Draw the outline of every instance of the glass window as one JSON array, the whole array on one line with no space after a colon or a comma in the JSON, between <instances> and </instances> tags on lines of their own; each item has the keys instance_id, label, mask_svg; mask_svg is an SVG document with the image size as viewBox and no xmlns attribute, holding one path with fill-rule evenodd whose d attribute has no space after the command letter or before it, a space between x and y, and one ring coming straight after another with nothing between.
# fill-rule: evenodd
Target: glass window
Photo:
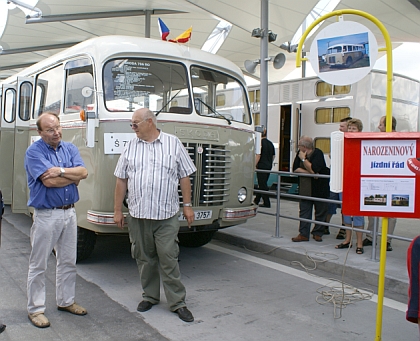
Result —
<instances>
[{"instance_id":1,"label":"glass window","mask_svg":"<svg viewBox=\"0 0 420 341\"><path fill-rule=\"evenodd\" d=\"M185 67L178 63L150 59L130 58L110 60L105 64L103 74L105 107L110 111L131 112L141 108L147 107L153 111L165 111L177 113L188 114L192 112L192 108L190 96L188 89L187 75Z\"/></svg>"},{"instance_id":2,"label":"glass window","mask_svg":"<svg viewBox=\"0 0 420 341\"><path fill-rule=\"evenodd\" d=\"M315 147L323 151L324 154L329 154L331 151L331 147L330 138L322 137L317 137L319 138L315 138L314 143Z\"/></svg>"},{"instance_id":3,"label":"glass window","mask_svg":"<svg viewBox=\"0 0 420 341\"><path fill-rule=\"evenodd\" d=\"M315 122L318 124L332 123L336 123L340 122L342 118L349 117L350 115L350 108L346 107L339 107L337 108L317 108L315 112Z\"/></svg>"},{"instance_id":4,"label":"glass window","mask_svg":"<svg viewBox=\"0 0 420 341\"><path fill-rule=\"evenodd\" d=\"M4 96L5 96L4 107L4 120L9 123L11 123L15 121L16 115L16 90L11 88L7 89L6 90Z\"/></svg>"},{"instance_id":5,"label":"glass window","mask_svg":"<svg viewBox=\"0 0 420 341\"><path fill-rule=\"evenodd\" d=\"M93 91L82 92L82 89L86 87L92 90L94 89L93 66L89 63L74 63L77 61L72 61L66 65L66 85L64 114L72 113L76 113L82 110L93 110L95 105L95 96ZM83 61L87 59L82 59Z\"/></svg>"},{"instance_id":6,"label":"glass window","mask_svg":"<svg viewBox=\"0 0 420 341\"><path fill-rule=\"evenodd\" d=\"M198 66L191 66L191 74L194 97L194 102L196 111L199 115L224 119L251 124L251 116L249 111L247 99L246 95L247 91L240 82L231 76L218 71L205 68Z\"/></svg>"},{"instance_id":7,"label":"glass window","mask_svg":"<svg viewBox=\"0 0 420 341\"><path fill-rule=\"evenodd\" d=\"M34 113L34 118L36 118L42 113L46 111L54 113L58 115L60 112L62 94L63 84L63 66L59 65L54 68L40 74L36 78L36 85Z\"/></svg>"},{"instance_id":8,"label":"glass window","mask_svg":"<svg viewBox=\"0 0 420 341\"><path fill-rule=\"evenodd\" d=\"M322 81L320 81L316 83L316 95L319 97L343 94L347 94L350 93L351 87L350 85L339 86L337 85L332 85Z\"/></svg>"},{"instance_id":9,"label":"glass window","mask_svg":"<svg viewBox=\"0 0 420 341\"><path fill-rule=\"evenodd\" d=\"M21 120L26 121L30 119L30 112L32 104L32 93L33 85L29 82L24 82L20 84L20 96L19 101L20 99L19 112L19 116Z\"/></svg>"},{"instance_id":10,"label":"glass window","mask_svg":"<svg viewBox=\"0 0 420 341\"><path fill-rule=\"evenodd\" d=\"M252 90L248 92L248 95L251 103L255 102L254 95L255 95L255 91L253 90Z\"/></svg>"}]
</instances>

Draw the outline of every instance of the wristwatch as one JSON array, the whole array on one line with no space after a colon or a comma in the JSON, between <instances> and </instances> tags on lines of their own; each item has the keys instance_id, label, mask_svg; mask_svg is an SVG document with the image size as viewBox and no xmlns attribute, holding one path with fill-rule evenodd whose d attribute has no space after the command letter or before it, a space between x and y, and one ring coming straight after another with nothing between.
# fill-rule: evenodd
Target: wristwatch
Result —
<instances>
[{"instance_id":1,"label":"wristwatch","mask_svg":"<svg viewBox=\"0 0 420 341\"><path fill-rule=\"evenodd\" d=\"M190 203L183 203L183 207L192 207L192 204Z\"/></svg>"},{"instance_id":2,"label":"wristwatch","mask_svg":"<svg viewBox=\"0 0 420 341\"><path fill-rule=\"evenodd\" d=\"M307 159L304 158L300 160L302 161L303 162Z\"/></svg>"},{"instance_id":3,"label":"wristwatch","mask_svg":"<svg viewBox=\"0 0 420 341\"><path fill-rule=\"evenodd\" d=\"M63 177L65 173L65 169L62 167L60 167L60 177Z\"/></svg>"}]
</instances>

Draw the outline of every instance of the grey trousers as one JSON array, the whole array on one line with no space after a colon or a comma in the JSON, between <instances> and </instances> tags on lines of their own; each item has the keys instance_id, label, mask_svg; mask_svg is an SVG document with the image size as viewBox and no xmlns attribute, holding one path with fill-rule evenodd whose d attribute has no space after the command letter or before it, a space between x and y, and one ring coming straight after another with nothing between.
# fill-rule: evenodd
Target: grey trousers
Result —
<instances>
[{"instance_id":1,"label":"grey trousers","mask_svg":"<svg viewBox=\"0 0 420 341\"><path fill-rule=\"evenodd\" d=\"M328 207L328 203L324 202L308 200L301 199L299 206L300 209L299 214L300 218L308 219L312 219L312 215L313 205L315 208L315 220L319 221L324 222L327 214ZM310 233L310 229L311 223L300 221L299 229L299 233L305 237L309 238ZM322 236L325 229L324 225L315 224L315 225L311 233L314 235Z\"/></svg>"},{"instance_id":2,"label":"grey trousers","mask_svg":"<svg viewBox=\"0 0 420 341\"><path fill-rule=\"evenodd\" d=\"M396 224L396 218L388 218L388 234L394 235L394 232ZM368 230L373 232L374 226L374 217L369 216L368 219L368 226L367 228ZM378 218L378 232L381 227L381 221L379 217ZM367 233L366 237L368 240L372 240L372 235L368 235ZM392 238L388 237L387 240L387 242L391 242Z\"/></svg>"},{"instance_id":3,"label":"grey trousers","mask_svg":"<svg viewBox=\"0 0 420 341\"><path fill-rule=\"evenodd\" d=\"M164 290L170 310L173 311L185 306L186 289L181 282L181 275L178 262L179 249L177 236L179 229L178 215L165 220L159 220L139 219L128 216L128 225L132 256L136 260L143 290L143 299L156 305L160 300L160 278L161 276Z\"/></svg>"},{"instance_id":4,"label":"grey trousers","mask_svg":"<svg viewBox=\"0 0 420 341\"><path fill-rule=\"evenodd\" d=\"M57 209L35 209L34 216L34 221L31 229L30 236L32 249L29 260L29 266L27 288L28 303L27 305L28 313L44 312L46 308L46 304L45 273L47 269L47 263L53 249L54 248L56 252L56 302L58 306L66 307L74 303L76 278L77 236L77 222L76 213L74 207L67 210Z\"/></svg>"}]
</instances>

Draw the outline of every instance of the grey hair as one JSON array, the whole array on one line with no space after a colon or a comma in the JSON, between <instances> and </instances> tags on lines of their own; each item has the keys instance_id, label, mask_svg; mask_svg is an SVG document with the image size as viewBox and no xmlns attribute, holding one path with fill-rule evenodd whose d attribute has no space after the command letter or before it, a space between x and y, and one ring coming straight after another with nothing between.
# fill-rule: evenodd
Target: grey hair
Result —
<instances>
[{"instance_id":1,"label":"grey hair","mask_svg":"<svg viewBox=\"0 0 420 341\"><path fill-rule=\"evenodd\" d=\"M305 136L301 136L299 140L299 144L305 147L306 148L313 150L314 149L314 145L313 140L311 137L307 136L303 135Z\"/></svg>"},{"instance_id":2,"label":"grey hair","mask_svg":"<svg viewBox=\"0 0 420 341\"><path fill-rule=\"evenodd\" d=\"M155 115L150 109L146 109L148 110L144 113L143 118L144 120L149 119L151 119L155 126L157 126L157 120Z\"/></svg>"}]
</instances>

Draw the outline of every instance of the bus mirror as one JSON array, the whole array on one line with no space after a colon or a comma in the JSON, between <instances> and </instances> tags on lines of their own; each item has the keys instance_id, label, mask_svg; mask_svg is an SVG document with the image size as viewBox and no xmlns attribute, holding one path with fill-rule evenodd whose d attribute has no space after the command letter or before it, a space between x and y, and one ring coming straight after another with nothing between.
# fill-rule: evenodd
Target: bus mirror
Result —
<instances>
[{"instance_id":1,"label":"bus mirror","mask_svg":"<svg viewBox=\"0 0 420 341\"><path fill-rule=\"evenodd\" d=\"M82 91L82 96L86 98L90 97L92 94L94 90L91 88L87 86L85 87L83 87L81 93Z\"/></svg>"},{"instance_id":2,"label":"bus mirror","mask_svg":"<svg viewBox=\"0 0 420 341\"><path fill-rule=\"evenodd\" d=\"M263 125L259 125L255 126L255 131L258 132L263 133L265 128L265 126Z\"/></svg>"}]
</instances>

